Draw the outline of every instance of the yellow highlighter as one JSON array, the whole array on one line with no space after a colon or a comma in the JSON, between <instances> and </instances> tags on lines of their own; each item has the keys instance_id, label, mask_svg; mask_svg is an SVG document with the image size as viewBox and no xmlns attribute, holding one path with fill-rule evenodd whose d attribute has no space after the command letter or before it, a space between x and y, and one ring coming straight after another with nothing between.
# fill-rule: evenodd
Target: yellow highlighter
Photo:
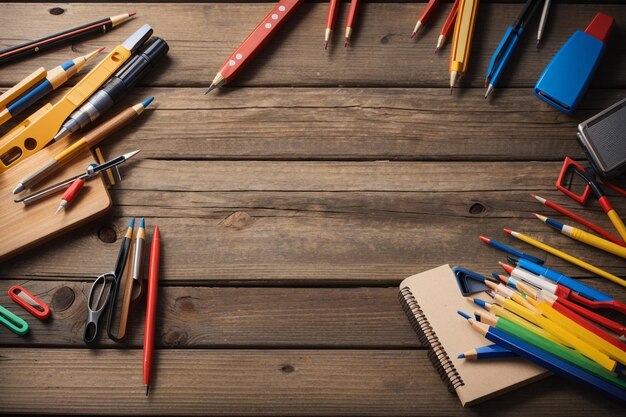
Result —
<instances>
[{"instance_id":1,"label":"yellow highlighter","mask_svg":"<svg viewBox=\"0 0 626 417\"><path fill-rule=\"evenodd\" d=\"M466 71L468 66L472 40L479 0L460 0L454 31L450 62L450 92L455 87L458 81Z\"/></svg>"},{"instance_id":2,"label":"yellow highlighter","mask_svg":"<svg viewBox=\"0 0 626 417\"><path fill-rule=\"evenodd\" d=\"M497 294L494 296L494 301L506 309L520 316L550 333L565 345L571 346L579 352L609 371L615 373L617 368L617 362L607 355L585 341L580 339L568 330L540 314L535 313L516 303Z\"/></svg>"},{"instance_id":3,"label":"yellow highlighter","mask_svg":"<svg viewBox=\"0 0 626 417\"><path fill-rule=\"evenodd\" d=\"M148 25L144 25L120 45L116 47L75 86L62 98L55 104L48 103L0 139L0 174L24 159L30 156L44 147L51 141L69 115L94 93L131 55L141 45L152 35L152 28Z\"/></svg>"}]
</instances>

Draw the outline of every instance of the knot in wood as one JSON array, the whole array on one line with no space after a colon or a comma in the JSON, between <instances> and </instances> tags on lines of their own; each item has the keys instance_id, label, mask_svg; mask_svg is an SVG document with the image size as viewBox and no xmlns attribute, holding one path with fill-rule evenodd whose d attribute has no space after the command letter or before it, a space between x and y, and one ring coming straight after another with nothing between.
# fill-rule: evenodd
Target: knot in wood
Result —
<instances>
[{"instance_id":1,"label":"knot in wood","mask_svg":"<svg viewBox=\"0 0 626 417\"><path fill-rule=\"evenodd\" d=\"M179 346L184 344L188 341L188 336L187 332L179 328L175 327L168 330L163 336L163 344L170 346Z\"/></svg>"},{"instance_id":2,"label":"knot in wood","mask_svg":"<svg viewBox=\"0 0 626 417\"><path fill-rule=\"evenodd\" d=\"M53 15L60 15L64 13L65 11L65 9L59 7L55 7L50 9L49 8L48 12Z\"/></svg>"},{"instance_id":3,"label":"knot in wood","mask_svg":"<svg viewBox=\"0 0 626 417\"><path fill-rule=\"evenodd\" d=\"M66 310L72 305L75 299L75 294L73 290L69 287L63 286L54 293L52 297L51 304L53 311L60 312Z\"/></svg>"},{"instance_id":4,"label":"knot in wood","mask_svg":"<svg viewBox=\"0 0 626 417\"><path fill-rule=\"evenodd\" d=\"M253 219L250 215L245 212L238 211L232 214L225 219L221 224L225 227L233 228L237 230L240 230L252 224Z\"/></svg>"},{"instance_id":5,"label":"knot in wood","mask_svg":"<svg viewBox=\"0 0 626 417\"><path fill-rule=\"evenodd\" d=\"M113 227L108 225L101 227L98 231L98 237L102 242L107 243L114 243L117 239L117 234Z\"/></svg>"},{"instance_id":6,"label":"knot in wood","mask_svg":"<svg viewBox=\"0 0 626 417\"><path fill-rule=\"evenodd\" d=\"M283 365L282 365L280 369L282 373L290 373L294 372L295 368L291 365L287 364Z\"/></svg>"},{"instance_id":7,"label":"knot in wood","mask_svg":"<svg viewBox=\"0 0 626 417\"><path fill-rule=\"evenodd\" d=\"M477 215L482 213L486 211L486 207L479 203L474 203L469 209L469 213L472 214Z\"/></svg>"},{"instance_id":8,"label":"knot in wood","mask_svg":"<svg viewBox=\"0 0 626 417\"><path fill-rule=\"evenodd\" d=\"M192 297L188 296L183 296L185 297L178 297L175 301L175 308L176 310L184 313L191 312L195 310L195 306Z\"/></svg>"}]
</instances>

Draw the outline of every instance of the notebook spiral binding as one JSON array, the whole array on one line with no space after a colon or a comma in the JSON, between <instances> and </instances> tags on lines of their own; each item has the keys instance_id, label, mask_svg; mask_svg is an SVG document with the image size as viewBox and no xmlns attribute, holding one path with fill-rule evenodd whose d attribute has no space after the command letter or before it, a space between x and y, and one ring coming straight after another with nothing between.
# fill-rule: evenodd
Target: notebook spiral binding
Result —
<instances>
[{"instance_id":1,"label":"notebook spiral binding","mask_svg":"<svg viewBox=\"0 0 626 417\"><path fill-rule=\"evenodd\" d=\"M413 295L408 287L405 287L400 290L399 299L404 311L408 318L412 327L421 343L428 347L428 357L444 383L446 383L449 392L454 393L457 388L464 385L463 381L436 335L434 331Z\"/></svg>"}]
</instances>

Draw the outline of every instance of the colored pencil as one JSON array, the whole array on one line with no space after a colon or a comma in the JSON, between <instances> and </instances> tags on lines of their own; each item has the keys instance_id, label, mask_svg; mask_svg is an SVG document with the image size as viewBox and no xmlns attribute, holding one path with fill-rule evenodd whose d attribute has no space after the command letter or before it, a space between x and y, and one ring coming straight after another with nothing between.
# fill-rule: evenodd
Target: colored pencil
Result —
<instances>
[{"instance_id":1,"label":"colored pencil","mask_svg":"<svg viewBox=\"0 0 626 417\"><path fill-rule=\"evenodd\" d=\"M480 240L486 244L495 248L501 250L514 256L520 258L525 258L542 265L544 261L538 258L518 250L502 243L486 237L480 236Z\"/></svg>"},{"instance_id":2,"label":"colored pencil","mask_svg":"<svg viewBox=\"0 0 626 417\"><path fill-rule=\"evenodd\" d=\"M44 51L54 46L81 38L90 35L96 35L105 33L110 29L126 21L136 14L134 12L130 12L102 19L46 36L42 38L4 49L0 51L0 64Z\"/></svg>"},{"instance_id":3,"label":"colored pencil","mask_svg":"<svg viewBox=\"0 0 626 417\"><path fill-rule=\"evenodd\" d=\"M226 84L232 82L243 68L253 60L253 59L277 32L298 7L302 4L303 0L280 0L261 22L248 36L243 42L229 57L224 63L215 76L205 94Z\"/></svg>"},{"instance_id":4,"label":"colored pencil","mask_svg":"<svg viewBox=\"0 0 626 417\"><path fill-rule=\"evenodd\" d=\"M479 0L460 0L457 15L453 39L450 62L450 92L452 95L452 89L457 85L458 81L465 73L468 67L472 40L477 13Z\"/></svg>"},{"instance_id":5,"label":"colored pencil","mask_svg":"<svg viewBox=\"0 0 626 417\"><path fill-rule=\"evenodd\" d=\"M536 47L539 48L542 39L546 24L551 1L552 0L545 0L544 6L542 12L540 22L538 28L536 43Z\"/></svg>"},{"instance_id":6,"label":"colored pencil","mask_svg":"<svg viewBox=\"0 0 626 417\"><path fill-rule=\"evenodd\" d=\"M411 35L411 38L414 38L424 25L431 19L438 4L440 0L429 0L426 6L418 18L417 22Z\"/></svg>"},{"instance_id":7,"label":"colored pencil","mask_svg":"<svg viewBox=\"0 0 626 417\"><path fill-rule=\"evenodd\" d=\"M471 360L498 359L503 358L517 357L518 355L505 348L492 344L493 345L482 346L465 352L458 355L458 358L461 358Z\"/></svg>"},{"instance_id":8,"label":"colored pencil","mask_svg":"<svg viewBox=\"0 0 626 417\"><path fill-rule=\"evenodd\" d=\"M549 354L553 355L617 386L626 389L626 380L621 379L616 375L607 371L596 363L577 352L552 341L543 338L503 318L496 318L495 323L485 322L480 322L494 328L498 329L531 345Z\"/></svg>"},{"instance_id":9,"label":"colored pencil","mask_svg":"<svg viewBox=\"0 0 626 417\"><path fill-rule=\"evenodd\" d=\"M626 281L621 278L599 268L595 266L566 253L521 233L513 231L509 229L504 229L505 232L510 234L520 240L545 251L597 275L607 279L615 283L626 287Z\"/></svg>"},{"instance_id":10,"label":"colored pencil","mask_svg":"<svg viewBox=\"0 0 626 417\"><path fill-rule=\"evenodd\" d=\"M329 0L329 6L327 16L326 26L324 38L325 45L324 48L327 49L334 27L339 8L340 2L339 0Z\"/></svg>"},{"instance_id":11,"label":"colored pencil","mask_svg":"<svg viewBox=\"0 0 626 417\"><path fill-rule=\"evenodd\" d=\"M351 0L350 6L346 23L345 37L344 42L344 46L347 47L350 41L350 40L355 22L358 9L359 5L359 0Z\"/></svg>"},{"instance_id":12,"label":"colored pencil","mask_svg":"<svg viewBox=\"0 0 626 417\"><path fill-rule=\"evenodd\" d=\"M143 379L146 396L149 394L154 342L154 337L156 316L158 289L158 282L160 258L160 234L159 227L155 226L151 244L148 278L148 283L146 313L143 352Z\"/></svg>"},{"instance_id":13,"label":"colored pencil","mask_svg":"<svg viewBox=\"0 0 626 417\"><path fill-rule=\"evenodd\" d=\"M441 32L438 39L435 52L439 52L445 43L446 39L452 35L455 25L458 8L459 2L461 0L455 0L443 26L442 27Z\"/></svg>"},{"instance_id":14,"label":"colored pencil","mask_svg":"<svg viewBox=\"0 0 626 417\"><path fill-rule=\"evenodd\" d=\"M626 243L623 241L597 225L581 217L559 205L553 202L541 197L534 194L531 194L532 197L541 203L545 206L554 210L568 217L582 225L592 230L602 236L616 244L626 247Z\"/></svg>"},{"instance_id":15,"label":"colored pencil","mask_svg":"<svg viewBox=\"0 0 626 417\"><path fill-rule=\"evenodd\" d=\"M626 259L626 247L617 245L610 241L596 236L583 230L561 223L556 220L534 213L533 213L539 220L557 230L562 234L576 240L586 244Z\"/></svg>"}]
</instances>

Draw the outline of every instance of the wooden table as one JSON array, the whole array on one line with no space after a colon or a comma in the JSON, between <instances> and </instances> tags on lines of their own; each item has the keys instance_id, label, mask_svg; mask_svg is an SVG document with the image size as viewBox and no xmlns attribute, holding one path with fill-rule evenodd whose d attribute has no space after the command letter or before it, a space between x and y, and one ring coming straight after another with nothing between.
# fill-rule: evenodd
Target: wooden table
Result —
<instances>
[{"instance_id":1,"label":"wooden table","mask_svg":"<svg viewBox=\"0 0 626 417\"><path fill-rule=\"evenodd\" d=\"M522 9L520 3L484 1L480 8L469 73L451 97L447 87L449 43L440 56L433 53L439 29L451 5L447 2L418 40L408 39L423 4L383 2L362 5L352 44L347 50L337 30L329 50L323 51L323 34L327 3L305 3L276 39L232 85L215 94L203 94L220 65L270 9L269 3L145 4L2 4L0 44L4 46L107 16L137 10L137 18L106 34L0 69L0 86L9 87L38 66L49 68L69 58L105 45L109 50L146 22L171 45L169 56L117 108L151 95L157 97L148 114L102 147L107 156L141 148L140 159L123 166L124 181L111 191L115 206L107 216L1 264L0 303L16 309L5 293L9 285L22 284L51 306L53 318L44 323L30 318L31 334L20 338L0 327L0 412L68 414L291 415L616 415L624 410L617 402L555 376L470 409L462 409L456 396L447 392L404 316L397 299L397 286L404 277L448 262L484 273L496 271L503 254L481 244L477 236L485 235L545 257L502 233L503 226L524 231L622 276L626 274L625 261L573 242L549 229L530 216L535 211L550 213L529 197L531 191L584 213L555 189L554 184L564 156L585 158L574 137L577 123L626 96L626 5L553 3L542 49L535 50L536 16L493 100L484 101L482 84L488 60L506 28ZM91 349L82 342L88 290L95 276L112 268L129 216L145 217L150 231L159 224L163 246L153 390L146 398L142 382L143 307L132 319L129 340L121 346L103 338ZM574 118L567 117L534 97L531 88L553 55L575 30L584 29L598 10L614 16L617 22L604 60ZM547 263L625 301L626 290L547 255ZM611 229L596 203L583 214ZM348 5L343 3L338 25L343 28ZM619 210L626 212L626 199L614 199Z\"/></svg>"}]
</instances>

